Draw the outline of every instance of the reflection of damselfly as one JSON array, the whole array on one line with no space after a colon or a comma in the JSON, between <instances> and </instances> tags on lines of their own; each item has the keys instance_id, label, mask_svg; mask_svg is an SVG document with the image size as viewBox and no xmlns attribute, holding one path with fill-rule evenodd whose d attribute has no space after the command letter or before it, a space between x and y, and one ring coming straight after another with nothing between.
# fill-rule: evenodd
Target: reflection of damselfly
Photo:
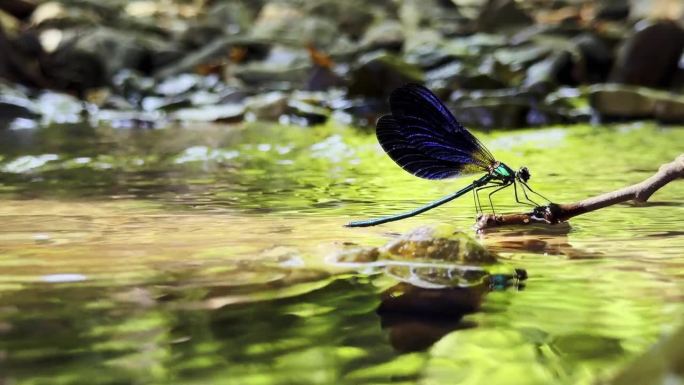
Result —
<instances>
[{"instance_id":1,"label":"reflection of damselfly","mask_svg":"<svg viewBox=\"0 0 684 385\"><path fill-rule=\"evenodd\" d=\"M479 285L489 277L489 272L485 268L474 266L457 266L445 264L425 263L408 262L402 263L397 263L397 261L391 261L385 267L385 272L389 275L399 280L421 288L430 289L440 289L458 287L469 287Z\"/></svg>"},{"instance_id":2,"label":"reflection of damselfly","mask_svg":"<svg viewBox=\"0 0 684 385\"><path fill-rule=\"evenodd\" d=\"M426 289L433 289L464 288L478 286L484 283L491 290L502 290L512 286L518 288L522 288L527 277L525 269L515 269L513 274L505 274L501 273L491 274L485 268L473 266L421 263L397 263L393 261L385 266L385 272L389 275L408 284Z\"/></svg>"},{"instance_id":3,"label":"reflection of damselfly","mask_svg":"<svg viewBox=\"0 0 684 385\"><path fill-rule=\"evenodd\" d=\"M390 98L391 114L381 117L377 123L377 138L385 152L401 167L412 174L427 179L444 179L461 175L482 172L487 173L457 192L421 207L405 213L380 218L350 222L347 227L360 227L371 226L415 216L473 191L477 211L482 211L478 192L488 189L493 189L488 195L490 206L494 210L491 197L494 193L513 185L516 202L535 206L539 205L528 197L528 191L548 201L548 200L530 188L527 182L531 177L527 167L522 167L516 172L505 164L494 159L490 152L467 130L461 125L435 95L424 86L410 84L394 90ZM518 197L518 183L527 202L521 202Z\"/></svg>"}]
</instances>

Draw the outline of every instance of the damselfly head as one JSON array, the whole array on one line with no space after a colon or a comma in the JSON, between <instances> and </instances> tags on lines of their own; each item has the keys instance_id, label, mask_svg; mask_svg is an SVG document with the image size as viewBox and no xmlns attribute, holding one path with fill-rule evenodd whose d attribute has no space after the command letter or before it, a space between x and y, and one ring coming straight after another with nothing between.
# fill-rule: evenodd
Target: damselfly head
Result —
<instances>
[{"instance_id":1,"label":"damselfly head","mask_svg":"<svg viewBox=\"0 0 684 385\"><path fill-rule=\"evenodd\" d=\"M527 182L530 179L531 175L528 168L523 166L516 173L516 175L517 179L523 182Z\"/></svg>"}]
</instances>

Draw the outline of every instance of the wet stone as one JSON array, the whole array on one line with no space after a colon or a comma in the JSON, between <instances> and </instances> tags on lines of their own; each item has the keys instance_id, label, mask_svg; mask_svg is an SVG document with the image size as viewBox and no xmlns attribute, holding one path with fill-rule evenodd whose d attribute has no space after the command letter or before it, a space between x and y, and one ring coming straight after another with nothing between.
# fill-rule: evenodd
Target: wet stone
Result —
<instances>
[{"instance_id":1,"label":"wet stone","mask_svg":"<svg viewBox=\"0 0 684 385\"><path fill-rule=\"evenodd\" d=\"M593 83L606 81L612 67L614 60L613 50L609 42L595 34L589 33L584 33L572 39L582 56L583 69L583 81Z\"/></svg>"},{"instance_id":2,"label":"wet stone","mask_svg":"<svg viewBox=\"0 0 684 385\"><path fill-rule=\"evenodd\" d=\"M303 10L290 4L276 2L272 2L265 5L260 11L252 27L251 32L252 36L260 38L271 39L277 41L287 40L309 42L322 46L327 46L334 42L339 36L339 32L336 27L334 22L325 18L304 14Z\"/></svg>"},{"instance_id":3,"label":"wet stone","mask_svg":"<svg viewBox=\"0 0 684 385\"><path fill-rule=\"evenodd\" d=\"M388 20L369 28L361 41L360 45L366 49L386 49L392 51L400 51L404 43L404 30L402 26L398 21Z\"/></svg>"},{"instance_id":4,"label":"wet stone","mask_svg":"<svg viewBox=\"0 0 684 385\"><path fill-rule=\"evenodd\" d=\"M403 47L403 54L406 61L411 64L415 64L424 69L433 69L437 67L451 62L455 59L455 55L447 48L447 45L442 36L437 30L431 29L422 29L411 33L406 36L406 40Z\"/></svg>"},{"instance_id":5,"label":"wet stone","mask_svg":"<svg viewBox=\"0 0 684 385\"><path fill-rule=\"evenodd\" d=\"M16 119L34 119L40 116L35 111L34 103L26 97L18 94L4 94L0 95L0 129L8 127L11 122Z\"/></svg>"},{"instance_id":6,"label":"wet stone","mask_svg":"<svg viewBox=\"0 0 684 385\"><path fill-rule=\"evenodd\" d=\"M612 84L606 85L597 85L590 88L589 99L592 107L603 120L622 119L643 119L654 118L662 122L675 123L684 121L684 97L671 93L647 88Z\"/></svg>"},{"instance_id":7,"label":"wet stone","mask_svg":"<svg viewBox=\"0 0 684 385\"><path fill-rule=\"evenodd\" d=\"M381 116L388 112L388 108L387 103L379 99L369 99L367 100L355 100L347 101L339 106L333 113L332 116L335 120L343 124L350 125L357 127L374 129L376 121Z\"/></svg>"},{"instance_id":8,"label":"wet stone","mask_svg":"<svg viewBox=\"0 0 684 385\"><path fill-rule=\"evenodd\" d=\"M460 62L454 61L437 67L430 70L426 72L426 80L430 82L439 81L447 81L451 79L457 78L465 69L465 65Z\"/></svg>"},{"instance_id":9,"label":"wet stone","mask_svg":"<svg viewBox=\"0 0 684 385\"><path fill-rule=\"evenodd\" d=\"M243 2L216 2L208 9L206 19L201 22L206 26L219 28L227 33L233 34L247 31L254 20L255 16L253 9Z\"/></svg>"},{"instance_id":10,"label":"wet stone","mask_svg":"<svg viewBox=\"0 0 684 385\"><path fill-rule=\"evenodd\" d=\"M381 251L390 255L392 259L426 259L450 262L479 263L496 263L496 256L488 251L470 236L450 226L440 226L436 227L420 227L382 247Z\"/></svg>"},{"instance_id":11,"label":"wet stone","mask_svg":"<svg viewBox=\"0 0 684 385\"><path fill-rule=\"evenodd\" d=\"M4 11L13 16L20 19L25 19L31 16L31 15L35 10L38 5L37 2L30 0L5 0L3 6Z\"/></svg>"},{"instance_id":12,"label":"wet stone","mask_svg":"<svg viewBox=\"0 0 684 385\"><path fill-rule=\"evenodd\" d=\"M598 4L597 8L595 11L595 18L599 20L608 20L619 21L627 19L630 13L630 2L627 0L604 0L597 2Z\"/></svg>"},{"instance_id":13,"label":"wet stone","mask_svg":"<svg viewBox=\"0 0 684 385\"><path fill-rule=\"evenodd\" d=\"M471 101L461 103L453 108L454 113L458 116L461 123L467 126L486 128L512 128L523 127L527 125L527 114L529 110L529 102L518 99L503 99L501 100L493 100Z\"/></svg>"},{"instance_id":14,"label":"wet stone","mask_svg":"<svg viewBox=\"0 0 684 385\"><path fill-rule=\"evenodd\" d=\"M334 0L320 0L304 5L306 13L330 20L336 23L340 31L348 35L353 39L359 39L374 20L374 13L373 4L366 1L358 0L349 0L342 2Z\"/></svg>"},{"instance_id":15,"label":"wet stone","mask_svg":"<svg viewBox=\"0 0 684 385\"><path fill-rule=\"evenodd\" d=\"M137 71L127 70L122 70L115 74L112 79L113 88L115 92L130 101L138 101L147 95L152 95L156 93L155 90L156 85L154 79L144 76Z\"/></svg>"},{"instance_id":16,"label":"wet stone","mask_svg":"<svg viewBox=\"0 0 684 385\"><path fill-rule=\"evenodd\" d=\"M156 110L169 111L176 110L180 108L187 107L190 105L190 100L186 97L166 97L150 96L142 99L141 104L142 109L146 111L152 111Z\"/></svg>"},{"instance_id":17,"label":"wet stone","mask_svg":"<svg viewBox=\"0 0 684 385\"><path fill-rule=\"evenodd\" d=\"M540 85L549 83L551 84L576 85L580 83L577 77L576 64L578 60L576 56L571 51L563 50L555 53L543 60L536 63L528 68L524 84L527 88L539 88ZM548 87L552 87L550 84Z\"/></svg>"},{"instance_id":18,"label":"wet stone","mask_svg":"<svg viewBox=\"0 0 684 385\"><path fill-rule=\"evenodd\" d=\"M65 94L47 91L40 95L36 101L36 108L41 112L43 123L75 123L82 120L82 114L84 110L84 103L75 97Z\"/></svg>"},{"instance_id":19,"label":"wet stone","mask_svg":"<svg viewBox=\"0 0 684 385\"><path fill-rule=\"evenodd\" d=\"M47 28L53 26L59 26L64 27L68 26L91 25L101 22L100 16L91 9L84 7L68 7L63 2L55 1L46 1L37 6L31 15L30 20L32 24L43 28Z\"/></svg>"},{"instance_id":20,"label":"wet stone","mask_svg":"<svg viewBox=\"0 0 684 385\"><path fill-rule=\"evenodd\" d=\"M340 263L369 263L379 261L380 253L377 247L366 247L355 245L346 247L341 250L337 251L333 258L333 262Z\"/></svg>"},{"instance_id":21,"label":"wet stone","mask_svg":"<svg viewBox=\"0 0 684 385\"><path fill-rule=\"evenodd\" d=\"M427 226L417 228L391 241L379 248L362 246L354 244L346 245L332 255L332 262L339 263L362 263L381 262L394 266L393 263L397 261L414 262L433 262L448 263L439 266L457 266L461 264L492 264L497 262L497 256L486 249L470 236L450 225L441 225L433 227ZM474 272L475 276L481 277L480 273ZM457 273L461 275L470 273Z\"/></svg>"},{"instance_id":22,"label":"wet stone","mask_svg":"<svg viewBox=\"0 0 684 385\"><path fill-rule=\"evenodd\" d=\"M290 118L288 123L292 123L304 126L316 125L317 124L323 124L328 119L330 112L326 109L301 100L292 99L288 102L287 115Z\"/></svg>"},{"instance_id":23,"label":"wet stone","mask_svg":"<svg viewBox=\"0 0 684 385\"><path fill-rule=\"evenodd\" d=\"M361 58L357 67L351 71L351 79L348 92L352 96L360 96L380 98L385 99L392 90L401 86L407 83L421 83L424 77L422 72L417 66L411 65L403 61L400 57L386 53L381 53L377 54L370 54Z\"/></svg>"},{"instance_id":24,"label":"wet stone","mask_svg":"<svg viewBox=\"0 0 684 385\"><path fill-rule=\"evenodd\" d=\"M238 104L225 104L221 105L210 105L191 108L184 108L173 112L170 116L172 120L187 121L216 122L223 122L230 123L239 122L243 120L245 109L244 105Z\"/></svg>"},{"instance_id":25,"label":"wet stone","mask_svg":"<svg viewBox=\"0 0 684 385\"><path fill-rule=\"evenodd\" d=\"M551 47L532 45L522 45L524 46L506 47L496 50L492 56L500 63L515 68L521 68L526 67L545 58L551 51Z\"/></svg>"},{"instance_id":26,"label":"wet stone","mask_svg":"<svg viewBox=\"0 0 684 385\"><path fill-rule=\"evenodd\" d=\"M295 49L284 46L274 46L269 53L267 57L260 61L252 61L234 67L231 70L232 75L246 84L263 87L269 89L288 89L295 88L293 85L297 84L297 87L304 83L311 66L308 51L301 49Z\"/></svg>"},{"instance_id":27,"label":"wet stone","mask_svg":"<svg viewBox=\"0 0 684 385\"><path fill-rule=\"evenodd\" d=\"M75 50L91 54L96 57L101 58L109 76L123 69L133 69L148 73L174 59L180 57L179 52L167 41L153 35L104 27L98 27L85 33L74 36L64 47L71 47Z\"/></svg>"},{"instance_id":28,"label":"wet stone","mask_svg":"<svg viewBox=\"0 0 684 385\"><path fill-rule=\"evenodd\" d=\"M176 76L170 77L162 81L156 86L155 90L158 94L167 96L183 94L195 88L200 87L202 83L206 82L205 77L193 74L181 74Z\"/></svg>"},{"instance_id":29,"label":"wet stone","mask_svg":"<svg viewBox=\"0 0 684 385\"><path fill-rule=\"evenodd\" d=\"M451 79L452 80L448 83L452 89L458 89L471 90L475 89L480 90L488 90L506 88L507 84L496 75L484 73L462 73Z\"/></svg>"},{"instance_id":30,"label":"wet stone","mask_svg":"<svg viewBox=\"0 0 684 385\"><path fill-rule=\"evenodd\" d=\"M254 120L258 120L275 121L288 110L288 96L281 92L276 91L248 98L245 100L247 113L252 115Z\"/></svg>"},{"instance_id":31,"label":"wet stone","mask_svg":"<svg viewBox=\"0 0 684 385\"><path fill-rule=\"evenodd\" d=\"M15 36L20 30L20 21L12 15L7 13L0 8L0 27L10 36Z\"/></svg>"},{"instance_id":32,"label":"wet stone","mask_svg":"<svg viewBox=\"0 0 684 385\"><path fill-rule=\"evenodd\" d=\"M483 7L477 21L480 30L489 32L498 31L524 27L532 24L534 19L524 10L520 8L519 3L513 0L488 0Z\"/></svg>"},{"instance_id":33,"label":"wet stone","mask_svg":"<svg viewBox=\"0 0 684 385\"><path fill-rule=\"evenodd\" d=\"M345 81L330 68L319 66L314 66L308 75L305 81L304 89L311 91L323 91L332 88L341 87L345 85Z\"/></svg>"},{"instance_id":34,"label":"wet stone","mask_svg":"<svg viewBox=\"0 0 684 385\"><path fill-rule=\"evenodd\" d=\"M92 125L97 125L104 122L115 128L120 128L124 129L137 128L145 129L150 128L158 128L164 126L167 122L162 113L155 111L121 110L123 109L101 109L89 118Z\"/></svg>"},{"instance_id":35,"label":"wet stone","mask_svg":"<svg viewBox=\"0 0 684 385\"><path fill-rule=\"evenodd\" d=\"M532 90L522 90L515 88L507 89L468 91L460 91L452 93L449 104L461 123L467 126L487 128L519 128L549 124L573 122L580 118L582 111L575 111L575 105L566 103L554 105L550 104L545 100L544 95Z\"/></svg>"},{"instance_id":36,"label":"wet stone","mask_svg":"<svg viewBox=\"0 0 684 385\"><path fill-rule=\"evenodd\" d=\"M637 24L635 33L625 41L618 55L611 77L613 81L626 84L663 88L671 86L684 49L684 29L674 22L664 21L654 23L643 21Z\"/></svg>"}]
</instances>

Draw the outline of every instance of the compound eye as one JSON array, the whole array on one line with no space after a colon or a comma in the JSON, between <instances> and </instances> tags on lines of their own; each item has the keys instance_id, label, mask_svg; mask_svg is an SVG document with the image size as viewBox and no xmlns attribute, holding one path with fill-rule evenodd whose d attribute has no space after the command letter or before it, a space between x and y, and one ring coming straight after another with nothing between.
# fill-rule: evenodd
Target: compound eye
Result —
<instances>
[{"instance_id":1,"label":"compound eye","mask_svg":"<svg viewBox=\"0 0 684 385\"><path fill-rule=\"evenodd\" d=\"M531 176L528 168L526 167L521 167L519 171L518 172L518 176L523 182L527 182L530 178Z\"/></svg>"}]
</instances>

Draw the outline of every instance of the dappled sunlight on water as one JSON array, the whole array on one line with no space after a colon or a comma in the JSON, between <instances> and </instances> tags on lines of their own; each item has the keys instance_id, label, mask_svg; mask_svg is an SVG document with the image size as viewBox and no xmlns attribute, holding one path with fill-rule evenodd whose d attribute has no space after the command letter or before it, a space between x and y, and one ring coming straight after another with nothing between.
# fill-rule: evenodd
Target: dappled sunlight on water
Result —
<instances>
[{"instance_id":1,"label":"dappled sunlight on water","mask_svg":"<svg viewBox=\"0 0 684 385\"><path fill-rule=\"evenodd\" d=\"M220 384L373 384L386 383L463 384L502 383L537 384L589 384L607 377L679 323L684 312L684 233L680 232L684 206L684 188L677 181L660 190L644 207L624 204L572 219L571 223L551 228L507 229L478 235L483 244L500 254L501 270L525 269L529 277L519 288L491 291L464 289L432 293L454 307L444 314L402 318L375 311L397 291L397 279L372 269L355 270L328 263L327 257L345 244L377 245L420 225L450 222L472 234L475 212L470 195L417 217L377 227L349 229L341 226L351 220L390 214L410 209L461 188L476 176L438 182L421 180L405 173L383 154L373 137L340 127L204 127L150 131L121 131L65 125L35 131L0 132L0 368L0 382L23 384L135 383ZM639 125L594 128L581 127L479 135L495 155L515 169L524 164L531 169L533 187L556 202L569 202L643 180L682 151L684 130ZM518 211L511 191L502 191L493 197L497 212Z\"/></svg>"}]
</instances>

